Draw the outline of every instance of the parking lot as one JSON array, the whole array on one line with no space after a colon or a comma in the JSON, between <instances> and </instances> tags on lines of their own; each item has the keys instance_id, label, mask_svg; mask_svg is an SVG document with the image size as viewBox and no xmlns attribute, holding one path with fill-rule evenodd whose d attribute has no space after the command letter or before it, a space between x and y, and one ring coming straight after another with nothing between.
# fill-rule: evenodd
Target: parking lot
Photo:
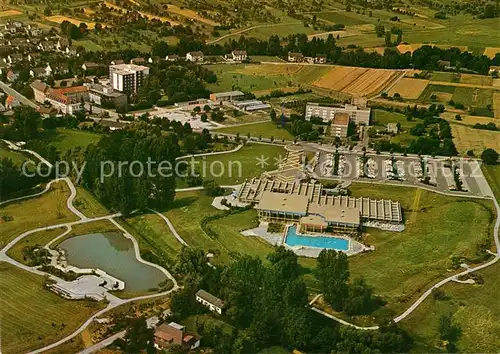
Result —
<instances>
[{"instance_id":1,"label":"parking lot","mask_svg":"<svg viewBox=\"0 0 500 354\"><path fill-rule=\"evenodd\" d=\"M390 155L367 154L363 165L363 154L354 152L341 152L338 161L338 168L335 168L335 154L321 151L318 163L314 172L319 179L372 181L384 183L391 183L405 185L416 185L447 193L452 192L458 195L469 195L481 197L489 197L493 195L491 190L482 173L479 163L475 160L456 159L451 162L447 159L441 159L412 157L396 156L392 159ZM463 191L457 191L454 169L455 167L461 182ZM336 169L337 175L333 174Z\"/></svg>"}]
</instances>

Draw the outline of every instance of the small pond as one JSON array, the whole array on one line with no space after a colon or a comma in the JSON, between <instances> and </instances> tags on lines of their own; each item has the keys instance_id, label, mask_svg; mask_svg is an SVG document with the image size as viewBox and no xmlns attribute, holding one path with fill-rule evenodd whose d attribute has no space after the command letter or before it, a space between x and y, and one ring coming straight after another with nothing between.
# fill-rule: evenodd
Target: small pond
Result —
<instances>
[{"instance_id":1,"label":"small pond","mask_svg":"<svg viewBox=\"0 0 500 354\"><path fill-rule=\"evenodd\" d=\"M132 292L145 292L149 289L158 287L158 284L167 279L163 272L146 264L140 263L135 256L133 243L121 234L112 232L113 233L102 233L82 235L70 238L62 242L59 247L65 250L67 255L68 264L76 266L80 268L98 268L119 279L125 282L125 290Z\"/></svg>"}]
</instances>

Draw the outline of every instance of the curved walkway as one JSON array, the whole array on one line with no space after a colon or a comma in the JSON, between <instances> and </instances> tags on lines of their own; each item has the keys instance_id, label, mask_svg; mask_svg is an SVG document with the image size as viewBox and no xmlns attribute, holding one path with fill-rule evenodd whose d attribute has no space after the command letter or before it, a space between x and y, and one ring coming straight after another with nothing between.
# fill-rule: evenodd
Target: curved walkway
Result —
<instances>
[{"instance_id":1,"label":"curved walkway","mask_svg":"<svg viewBox=\"0 0 500 354\"><path fill-rule=\"evenodd\" d=\"M171 231L179 242L185 246L190 247L182 238L178 233L169 219L163 214L155 210L151 209L149 209L163 219Z\"/></svg>"},{"instance_id":2,"label":"curved walkway","mask_svg":"<svg viewBox=\"0 0 500 354\"><path fill-rule=\"evenodd\" d=\"M136 258L140 262L155 268L163 272L173 283L172 289L161 293L146 295L128 299L121 299L109 293L106 294L106 298L109 302L108 306L93 315L71 334L52 344L42 348L35 350L29 353L41 353L54 348L70 340L78 335L82 332L97 318L112 309L124 304L139 300L151 299L168 295L179 289L179 285L173 276L164 268L156 264L146 261L141 257L139 246L136 239L115 220L116 217L122 217L121 213L114 214L100 217L92 218L87 217L74 207L73 202L76 196L76 189L69 177L49 182L44 191L28 196L13 199L2 202L0 205L41 195L45 193L49 190L53 183L61 181L65 181L69 186L71 193L67 200L67 208L81 219L77 221L37 228L25 232L15 238L0 250L0 262L5 262L24 270L42 276L47 276L56 277L32 267L27 266L14 260L7 255L8 250L12 248L17 243L29 235L44 230L50 230L65 227L68 229L48 243L45 247L48 247L59 239L67 235L71 230L73 225L89 223L101 220L108 220L116 226L124 235L128 239L132 241Z\"/></svg>"}]
</instances>

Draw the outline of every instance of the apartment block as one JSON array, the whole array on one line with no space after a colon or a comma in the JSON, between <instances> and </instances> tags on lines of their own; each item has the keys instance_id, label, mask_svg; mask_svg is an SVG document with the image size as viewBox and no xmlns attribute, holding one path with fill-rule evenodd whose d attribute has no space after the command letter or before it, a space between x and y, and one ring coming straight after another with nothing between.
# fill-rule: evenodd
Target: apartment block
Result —
<instances>
[{"instance_id":1,"label":"apartment block","mask_svg":"<svg viewBox=\"0 0 500 354\"><path fill-rule=\"evenodd\" d=\"M120 64L116 65L109 65L109 73L110 83L113 89L121 92L125 92L136 93L137 91L142 85L146 76L149 75L149 67L145 66L138 65L132 64Z\"/></svg>"}]
</instances>

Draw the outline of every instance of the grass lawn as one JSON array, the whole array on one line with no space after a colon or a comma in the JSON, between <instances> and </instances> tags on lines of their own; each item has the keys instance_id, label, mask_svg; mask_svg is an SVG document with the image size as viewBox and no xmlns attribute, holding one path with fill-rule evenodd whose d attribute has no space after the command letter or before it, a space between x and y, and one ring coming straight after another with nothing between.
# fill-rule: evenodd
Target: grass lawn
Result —
<instances>
[{"instance_id":1,"label":"grass lawn","mask_svg":"<svg viewBox=\"0 0 500 354\"><path fill-rule=\"evenodd\" d=\"M386 110L374 109L372 115L372 125L381 126L385 127L389 123L400 123L401 126L401 130L405 130L413 128L416 124L415 120L409 122L406 118L406 115L400 113L387 111Z\"/></svg>"},{"instance_id":2,"label":"grass lawn","mask_svg":"<svg viewBox=\"0 0 500 354\"><path fill-rule=\"evenodd\" d=\"M41 227L73 221L77 220L77 217L67 210L66 201L70 193L66 183L60 182L52 185L51 190L41 196L7 204L0 207L0 216L10 216L14 220L0 223L0 248L4 247L8 242L22 233L29 230Z\"/></svg>"},{"instance_id":3,"label":"grass lawn","mask_svg":"<svg viewBox=\"0 0 500 354\"><path fill-rule=\"evenodd\" d=\"M456 87L452 86L431 85L432 84L427 86L420 96L418 100L427 103L432 103L436 102L445 103L452 99L454 95ZM433 94L437 98L432 98Z\"/></svg>"},{"instance_id":4,"label":"grass lawn","mask_svg":"<svg viewBox=\"0 0 500 354\"><path fill-rule=\"evenodd\" d=\"M497 200L500 201L500 164L494 165L490 165L482 164L482 171L490 186Z\"/></svg>"},{"instance_id":5,"label":"grass lawn","mask_svg":"<svg viewBox=\"0 0 500 354\"><path fill-rule=\"evenodd\" d=\"M80 186L76 186L77 190L77 195L74 202L74 206L81 212L86 216L90 218L103 216L108 215L111 213L108 209L101 204L88 190Z\"/></svg>"},{"instance_id":6,"label":"grass lawn","mask_svg":"<svg viewBox=\"0 0 500 354\"><path fill-rule=\"evenodd\" d=\"M362 276L375 288L375 293L384 297L389 303L388 308L396 314L405 309L420 292L427 289L431 284L451 274L451 256L458 256L473 260L477 259L476 252L476 245L485 239L492 240L493 209L490 201L474 201L453 197L444 196L420 189L401 187L361 184L353 184L350 188L353 196L361 196L397 200L401 202L406 222L406 231L399 233L369 228L364 243L375 246L375 251L350 258L351 272L352 276Z\"/></svg>"},{"instance_id":7,"label":"grass lawn","mask_svg":"<svg viewBox=\"0 0 500 354\"><path fill-rule=\"evenodd\" d=\"M279 146L251 143L241 148L238 152L218 155L208 156L194 159L199 162L199 170L203 176L204 165L206 170L205 179L213 179L218 183L222 185L232 185L241 183L246 179L260 176L263 172L276 169L275 160L279 156L285 156L285 152L283 148ZM264 158L270 164L262 168L258 163L258 158ZM182 180L179 180L180 184L182 184Z\"/></svg>"},{"instance_id":8,"label":"grass lawn","mask_svg":"<svg viewBox=\"0 0 500 354\"><path fill-rule=\"evenodd\" d=\"M148 250L156 254L160 257L168 260L168 263L173 263L176 255L182 247L170 230L164 220L155 214L145 214L124 219L126 223L129 227L131 232L139 243L141 251L145 251Z\"/></svg>"},{"instance_id":9,"label":"grass lawn","mask_svg":"<svg viewBox=\"0 0 500 354\"><path fill-rule=\"evenodd\" d=\"M78 328L85 320L104 306L103 302L79 301L69 301L64 299L44 288L44 278L27 272L2 262L0 266L0 313L2 320L2 350L6 353L22 353L48 345L68 335Z\"/></svg>"},{"instance_id":10,"label":"grass lawn","mask_svg":"<svg viewBox=\"0 0 500 354\"><path fill-rule=\"evenodd\" d=\"M353 12L325 12L321 13L316 14L318 18L337 24L343 24L347 26L353 25L357 25L367 23L362 17L362 15L357 14Z\"/></svg>"},{"instance_id":11,"label":"grass lawn","mask_svg":"<svg viewBox=\"0 0 500 354\"><path fill-rule=\"evenodd\" d=\"M7 158L12 160L14 164L18 166L22 165L23 162L27 160L27 157L25 156L21 153L13 151L2 145L0 145L0 159Z\"/></svg>"},{"instance_id":12,"label":"grass lawn","mask_svg":"<svg viewBox=\"0 0 500 354\"><path fill-rule=\"evenodd\" d=\"M171 221L179 234L191 247L198 247L215 254L213 262L216 264L227 263L231 258L230 252L235 252L263 258L272 251L272 247L261 240L257 238L242 236L239 231L257 226L257 216L255 210L250 210L220 218L209 222L208 225L204 225L205 229L210 228L218 237L214 237L207 234L202 227L205 217L224 213L211 206L213 198L205 195L199 191L195 192L187 192L177 193L175 205L164 213Z\"/></svg>"},{"instance_id":13,"label":"grass lawn","mask_svg":"<svg viewBox=\"0 0 500 354\"><path fill-rule=\"evenodd\" d=\"M493 103L493 91L488 89L476 89L468 87L456 87L454 94L452 99L456 102L462 103L466 106L481 107L485 107Z\"/></svg>"},{"instance_id":14,"label":"grass lawn","mask_svg":"<svg viewBox=\"0 0 500 354\"><path fill-rule=\"evenodd\" d=\"M51 142L61 154L68 150L74 148L79 147L85 149L88 145L98 143L103 135L95 133L80 130L72 129L59 128L54 132L46 132L44 139Z\"/></svg>"},{"instance_id":15,"label":"grass lawn","mask_svg":"<svg viewBox=\"0 0 500 354\"><path fill-rule=\"evenodd\" d=\"M460 77L456 73L446 72L433 72L431 75L430 79L431 81L450 82L458 82L460 81Z\"/></svg>"},{"instance_id":16,"label":"grass lawn","mask_svg":"<svg viewBox=\"0 0 500 354\"><path fill-rule=\"evenodd\" d=\"M484 285L464 285L451 282L441 288L445 293L447 300L435 300L430 296L408 317L399 324L408 331L416 341L416 345L421 345L429 347L442 348L443 344L439 337L438 327L440 316L452 314L453 322L460 326L462 333L457 343L458 351L462 352L489 353L497 352L500 347L500 323L498 319L500 315L500 301L498 301L498 290L500 286L500 266L498 263L477 273L484 278Z\"/></svg>"},{"instance_id":17,"label":"grass lawn","mask_svg":"<svg viewBox=\"0 0 500 354\"><path fill-rule=\"evenodd\" d=\"M8 256L21 263L27 264L22 252L25 247L34 246L44 246L53 239L62 234L66 231L65 227L51 230L45 230L34 233L26 237L19 242L14 245L8 252Z\"/></svg>"},{"instance_id":18,"label":"grass lawn","mask_svg":"<svg viewBox=\"0 0 500 354\"><path fill-rule=\"evenodd\" d=\"M247 137L249 133L251 137L256 137L262 136L264 138L269 138L273 137L277 140L281 140L283 139L292 141L296 138L287 130L276 124L270 121L266 122L231 127L230 126L218 129L213 130L213 132L218 133L225 133L234 134L239 133L241 137Z\"/></svg>"},{"instance_id":19,"label":"grass lawn","mask_svg":"<svg viewBox=\"0 0 500 354\"><path fill-rule=\"evenodd\" d=\"M286 61L276 56L266 56L252 55L250 58L250 60L254 61L263 62L284 62Z\"/></svg>"}]
</instances>

